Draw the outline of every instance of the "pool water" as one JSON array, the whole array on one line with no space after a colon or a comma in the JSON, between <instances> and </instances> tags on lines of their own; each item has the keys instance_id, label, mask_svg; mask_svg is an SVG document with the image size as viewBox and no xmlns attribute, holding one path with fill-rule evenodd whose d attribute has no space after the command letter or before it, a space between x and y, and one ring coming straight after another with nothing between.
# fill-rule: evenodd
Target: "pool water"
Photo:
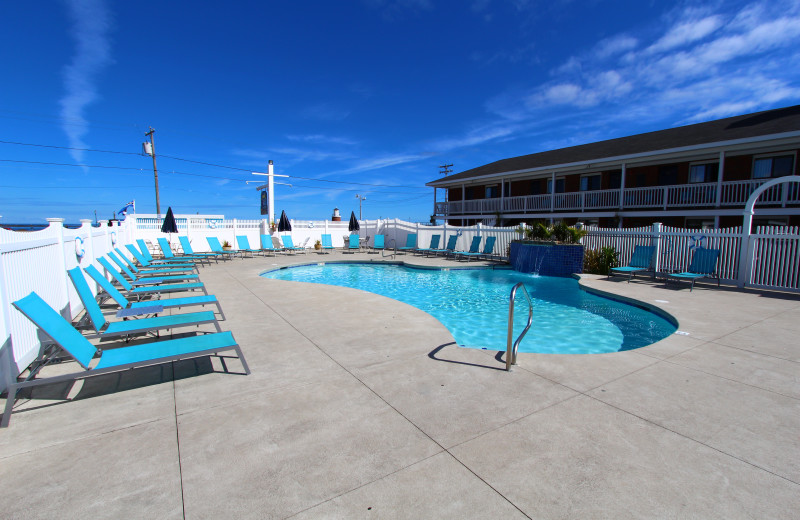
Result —
<instances>
[{"instance_id":1,"label":"pool water","mask_svg":"<svg viewBox=\"0 0 800 520\"><path fill-rule=\"evenodd\" d=\"M675 332L676 326L665 318L648 310L600 296L581 290L574 278L542 277L509 270L475 269L423 269L387 264L327 263L276 269L262 274L266 278L350 287L367 291L405 302L434 316L450 331L460 346L496 350L506 350L509 297L512 287L518 282L523 282L533 301L533 325L519 347L520 352L573 354L604 353L636 349L656 342ZM518 291L515 305L514 338L518 336L527 322L528 308L522 291Z\"/></svg>"}]
</instances>

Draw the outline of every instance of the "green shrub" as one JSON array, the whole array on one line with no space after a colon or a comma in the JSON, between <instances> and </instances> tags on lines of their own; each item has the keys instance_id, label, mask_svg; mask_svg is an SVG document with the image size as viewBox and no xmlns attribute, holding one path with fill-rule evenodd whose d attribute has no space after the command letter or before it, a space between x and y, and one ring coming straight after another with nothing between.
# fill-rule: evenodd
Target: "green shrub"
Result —
<instances>
[{"instance_id":1,"label":"green shrub","mask_svg":"<svg viewBox=\"0 0 800 520\"><path fill-rule=\"evenodd\" d=\"M614 247L607 246L600 249L594 250L586 250L584 261L584 272L592 274L608 275L611 268L618 265L619 254Z\"/></svg>"}]
</instances>

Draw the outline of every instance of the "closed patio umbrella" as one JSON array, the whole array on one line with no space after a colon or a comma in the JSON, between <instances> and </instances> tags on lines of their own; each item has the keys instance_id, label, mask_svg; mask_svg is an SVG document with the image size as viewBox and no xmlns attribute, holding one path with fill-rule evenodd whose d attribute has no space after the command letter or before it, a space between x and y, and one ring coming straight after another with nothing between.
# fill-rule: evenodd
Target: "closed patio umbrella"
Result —
<instances>
[{"instance_id":1,"label":"closed patio umbrella","mask_svg":"<svg viewBox=\"0 0 800 520\"><path fill-rule=\"evenodd\" d=\"M286 215L285 210L282 210L281 216L278 225L278 232L292 231L291 223Z\"/></svg>"},{"instance_id":2,"label":"closed patio umbrella","mask_svg":"<svg viewBox=\"0 0 800 520\"><path fill-rule=\"evenodd\" d=\"M359 231L360 227L358 220L357 220L353 211L351 211L351 215L348 228L350 232Z\"/></svg>"},{"instance_id":3,"label":"closed patio umbrella","mask_svg":"<svg viewBox=\"0 0 800 520\"><path fill-rule=\"evenodd\" d=\"M175 218L172 211L171 207L169 207L163 222L161 229L162 233L178 233L178 230Z\"/></svg>"}]
</instances>

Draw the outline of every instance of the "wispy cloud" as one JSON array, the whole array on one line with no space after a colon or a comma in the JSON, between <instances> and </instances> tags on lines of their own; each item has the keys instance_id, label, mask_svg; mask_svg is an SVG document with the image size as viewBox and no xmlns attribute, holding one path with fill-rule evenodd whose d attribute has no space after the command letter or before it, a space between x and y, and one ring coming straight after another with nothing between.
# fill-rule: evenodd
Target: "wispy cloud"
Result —
<instances>
[{"instance_id":1,"label":"wispy cloud","mask_svg":"<svg viewBox=\"0 0 800 520\"><path fill-rule=\"evenodd\" d=\"M71 147L80 148L88 147L83 140L88 131L88 124L84 116L85 108L98 98L96 77L106 66L112 62L111 49L108 33L111 25L110 15L103 0L68 0L67 5L71 24L70 33L76 44L75 52L70 63L63 70L65 94L60 101L62 118L69 124L63 124L63 129L67 136ZM84 153L80 150L71 150L71 155L76 162L83 163Z\"/></svg>"},{"instance_id":2,"label":"wispy cloud","mask_svg":"<svg viewBox=\"0 0 800 520\"><path fill-rule=\"evenodd\" d=\"M330 103L326 103L322 102L305 108L299 114L304 118L325 121L340 121L346 119L350 114L350 110L344 108Z\"/></svg>"},{"instance_id":3,"label":"wispy cloud","mask_svg":"<svg viewBox=\"0 0 800 520\"><path fill-rule=\"evenodd\" d=\"M316 143L340 145L351 146L358 145L357 141L345 137L335 136L330 136L319 134L312 134L308 135L289 135L285 136L291 141L310 143Z\"/></svg>"}]
</instances>

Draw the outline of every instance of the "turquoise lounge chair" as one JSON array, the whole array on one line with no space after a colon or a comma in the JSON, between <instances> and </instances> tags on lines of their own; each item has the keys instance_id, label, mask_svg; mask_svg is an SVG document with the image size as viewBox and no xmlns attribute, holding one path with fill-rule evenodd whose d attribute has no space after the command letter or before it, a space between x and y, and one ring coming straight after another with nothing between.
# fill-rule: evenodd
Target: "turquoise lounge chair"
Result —
<instances>
[{"instance_id":1,"label":"turquoise lounge chair","mask_svg":"<svg viewBox=\"0 0 800 520\"><path fill-rule=\"evenodd\" d=\"M417 241L417 233L411 233L407 235L406 244L405 246L397 248L397 251L400 252L406 253L409 251L413 251L416 249Z\"/></svg>"},{"instance_id":2,"label":"turquoise lounge chair","mask_svg":"<svg viewBox=\"0 0 800 520\"><path fill-rule=\"evenodd\" d=\"M208 295L173 298L149 300L131 302L106 278L93 266L91 265L83 269L103 290L108 297L112 299L123 309L140 309L154 306L160 306L166 309L179 308L199 305L203 306L208 305L216 305L222 321L226 319L224 313L218 300L215 295Z\"/></svg>"},{"instance_id":3,"label":"turquoise lounge chair","mask_svg":"<svg viewBox=\"0 0 800 520\"><path fill-rule=\"evenodd\" d=\"M349 235L347 251L353 252L360 251L360 239L359 235L355 234Z\"/></svg>"},{"instance_id":4,"label":"turquoise lounge chair","mask_svg":"<svg viewBox=\"0 0 800 520\"><path fill-rule=\"evenodd\" d=\"M261 248L263 252L267 253L271 252L272 256L276 256L278 252L282 252L285 250L282 248L276 248L270 235L262 234L260 236Z\"/></svg>"},{"instance_id":5,"label":"turquoise lounge chair","mask_svg":"<svg viewBox=\"0 0 800 520\"><path fill-rule=\"evenodd\" d=\"M191 272L187 273L186 270L178 269L178 271L173 271L174 274L170 274L169 272L165 272L158 276L157 278L161 281L171 281L188 280L197 281L199 277ZM149 276L149 273L140 273L141 276L135 274L123 263L118 261L114 263L118 264L121 270L131 281L134 285L150 283L149 281L157 277L151 276ZM113 260L113 256L111 252L107 255Z\"/></svg>"},{"instance_id":6,"label":"turquoise lounge chair","mask_svg":"<svg viewBox=\"0 0 800 520\"><path fill-rule=\"evenodd\" d=\"M305 247L295 246L293 243L292 237L289 235L282 235L281 238L283 245L285 251L294 253L301 252L306 253Z\"/></svg>"},{"instance_id":7,"label":"turquoise lounge chair","mask_svg":"<svg viewBox=\"0 0 800 520\"><path fill-rule=\"evenodd\" d=\"M183 250L183 254L194 257L201 257L209 259L214 259L216 264L219 256L224 256L217 253L211 252L194 252L190 241L188 236L182 235L178 237L181 244Z\"/></svg>"},{"instance_id":8,"label":"turquoise lounge chair","mask_svg":"<svg viewBox=\"0 0 800 520\"><path fill-rule=\"evenodd\" d=\"M665 280L665 288L670 279L691 281L690 292L693 290L693 286L696 280L706 278L716 279L719 287L720 283L720 279L716 272L716 267L720 253L720 249L706 249L702 248L695 251L688 269L686 272L668 274Z\"/></svg>"},{"instance_id":9,"label":"turquoise lounge chair","mask_svg":"<svg viewBox=\"0 0 800 520\"><path fill-rule=\"evenodd\" d=\"M487 237L487 240L483 250L478 256L478 260L482 257L486 257L487 260L491 260L494 256L493 252L497 237L495 236Z\"/></svg>"},{"instance_id":10,"label":"turquoise lounge chair","mask_svg":"<svg viewBox=\"0 0 800 520\"><path fill-rule=\"evenodd\" d=\"M445 249L435 249L428 252L431 254L436 255L441 254L445 256L454 253L458 238L458 235L451 235L448 239L447 245Z\"/></svg>"},{"instance_id":11,"label":"turquoise lounge chair","mask_svg":"<svg viewBox=\"0 0 800 520\"><path fill-rule=\"evenodd\" d=\"M146 244L143 239L137 239L136 242L139 247L138 249L131 244L126 245L126 247L141 265L158 265L178 263L189 263L189 259L165 258L155 259L151 254Z\"/></svg>"},{"instance_id":12,"label":"turquoise lounge chair","mask_svg":"<svg viewBox=\"0 0 800 520\"><path fill-rule=\"evenodd\" d=\"M372 249L374 253L375 252L384 250L385 246L385 236L382 234L378 234L374 236Z\"/></svg>"},{"instance_id":13,"label":"turquoise lounge chair","mask_svg":"<svg viewBox=\"0 0 800 520\"><path fill-rule=\"evenodd\" d=\"M211 237L206 237L206 239L212 252L225 256L226 258L230 258L234 257L237 253L235 250L225 251L222 246L217 237L209 236Z\"/></svg>"},{"instance_id":14,"label":"turquoise lounge chair","mask_svg":"<svg viewBox=\"0 0 800 520\"><path fill-rule=\"evenodd\" d=\"M8 394L0 427L7 427L18 390L23 388L85 378L93 375L119 371L146 366L157 365L173 361L215 355L228 350L235 351L246 374L251 373L241 350L230 331L127 346L105 350L101 350L93 345L68 322L35 293L31 292L28 296L13 302L14 307L30 320L59 347L73 357L83 370L76 372L38 379L34 378L36 372L23 382L13 377L8 382ZM89 366L93 359L98 354L100 359L93 368Z\"/></svg>"},{"instance_id":15,"label":"turquoise lounge chair","mask_svg":"<svg viewBox=\"0 0 800 520\"><path fill-rule=\"evenodd\" d=\"M236 237L237 243L239 250L244 257L244 254L249 253L253 258L255 253L259 253L262 251L259 249L254 249L250 247L248 238L244 235L237 235Z\"/></svg>"},{"instance_id":16,"label":"turquoise lounge chair","mask_svg":"<svg viewBox=\"0 0 800 520\"><path fill-rule=\"evenodd\" d=\"M653 278L655 278L655 270L651 269L652 259L655 250L655 246L650 246L636 245L628 266L614 267L609 270L608 278L616 274L628 274L628 284L636 273L651 271L653 272Z\"/></svg>"},{"instance_id":17,"label":"turquoise lounge chair","mask_svg":"<svg viewBox=\"0 0 800 520\"><path fill-rule=\"evenodd\" d=\"M483 237L477 236L473 238L469 251L465 252L456 252L454 256L458 260L465 257L469 262L474 258L478 259L486 254L491 255L494 245L494 241L495 237L487 237L487 241L486 245L489 250L480 251L480 243Z\"/></svg>"},{"instance_id":18,"label":"turquoise lounge chair","mask_svg":"<svg viewBox=\"0 0 800 520\"><path fill-rule=\"evenodd\" d=\"M112 277L116 282L132 296L141 296L149 294L167 292L178 292L201 289L207 295L207 291L203 283L199 282L192 282L165 284L163 278L151 278L136 282L136 287L134 287L134 283L130 282L119 272L115 270L108 260L101 257L96 260Z\"/></svg>"},{"instance_id":19,"label":"turquoise lounge chair","mask_svg":"<svg viewBox=\"0 0 800 520\"><path fill-rule=\"evenodd\" d=\"M167 239L160 237L157 241L162 252L163 258L169 261L187 262L185 261L198 262L210 262L208 258L204 256L192 256L185 254L179 257L172 251L171 245Z\"/></svg>"},{"instance_id":20,"label":"turquoise lounge chair","mask_svg":"<svg viewBox=\"0 0 800 520\"><path fill-rule=\"evenodd\" d=\"M453 253L454 259L459 260L459 257L463 256L471 261L471 257L480 255L480 244L482 240L482 236L475 236L472 240L469 251L454 251Z\"/></svg>"},{"instance_id":21,"label":"turquoise lounge chair","mask_svg":"<svg viewBox=\"0 0 800 520\"><path fill-rule=\"evenodd\" d=\"M117 250L112 250L108 252L107 256L118 265L123 272L131 272L138 276L158 276L184 274L198 272L194 264L164 264L157 266L144 266L140 268L135 265L125 256Z\"/></svg>"},{"instance_id":22,"label":"turquoise lounge chair","mask_svg":"<svg viewBox=\"0 0 800 520\"><path fill-rule=\"evenodd\" d=\"M157 317L136 319L123 321L109 322L106 318L96 300L80 268L76 267L67 271L84 306L88 320L91 324L97 336L102 338L131 335L181 327L194 326L211 323L215 326L218 333L222 331L212 311L206 311ZM147 314L161 312L156 310L143 310L141 314ZM135 317L136 313L126 313Z\"/></svg>"},{"instance_id":23,"label":"turquoise lounge chair","mask_svg":"<svg viewBox=\"0 0 800 520\"><path fill-rule=\"evenodd\" d=\"M169 268L183 268L196 270L196 264L187 261L183 263L174 262L158 264L152 264L148 262L142 257L143 263L134 255L133 261L127 256L121 248L117 247L113 249L117 252L117 254L128 266L134 272L155 270ZM131 250L139 252L136 248L131 246ZM139 263L138 267L134 262Z\"/></svg>"},{"instance_id":24,"label":"turquoise lounge chair","mask_svg":"<svg viewBox=\"0 0 800 520\"><path fill-rule=\"evenodd\" d=\"M333 250L334 248L332 244L332 239L331 234L321 234L321 246L320 253L325 253L325 254L329 253L329 250Z\"/></svg>"},{"instance_id":25,"label":"turquoise lounge chair","mask_svg":"<svg viewBox=\"0 0 800 520\"><path fill-rule=\"evenodd\" d=\"M427 248L418 248L414 250L414 254L418 253L424 255L428 252L437 250L439 246L441 235L437 234L431 236L430 246Z\"/></svg>"}]
</instances>

